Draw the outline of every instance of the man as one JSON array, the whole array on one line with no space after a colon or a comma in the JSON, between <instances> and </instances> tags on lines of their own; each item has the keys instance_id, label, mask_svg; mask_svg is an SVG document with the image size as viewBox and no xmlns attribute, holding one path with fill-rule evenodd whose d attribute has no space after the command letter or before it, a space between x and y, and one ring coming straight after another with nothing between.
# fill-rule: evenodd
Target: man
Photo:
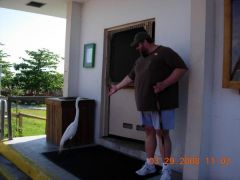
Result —
<instances>
[{"instance_id":1,"label":"man","mask_svg":"<svg viewBox=\"0 0 240 180\"><path fill-rule=\"evenodd\" d=\"M174 128L174 109L178 107L178 81L187 70L187 68L184 62L176 52L167 47L155 45L150 36L145 32L138 32L135 36L131 46L136 48L140 55L131 71L121 82L116 85L112 85L108 95L111 95L132 82L134 82L136 104L139 112L140 110L142 124L144 125L146 137L145 143L146 161L142 168L135 172L141 176L156 172L156 169L153 160L157 143L156 135L159 137L161 146L160 151L163 164L161 179L171 179L171 170L167 160L171 155L171 140L169 134L169 130Z\"/></svg>"}]
</instances>

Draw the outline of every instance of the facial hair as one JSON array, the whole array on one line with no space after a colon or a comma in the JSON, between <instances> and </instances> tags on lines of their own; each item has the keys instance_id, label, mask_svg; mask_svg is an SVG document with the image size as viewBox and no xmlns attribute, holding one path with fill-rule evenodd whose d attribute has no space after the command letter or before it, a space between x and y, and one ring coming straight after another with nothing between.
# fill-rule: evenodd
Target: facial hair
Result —
<instances>
[{"instance_id":1,"label":"facial hair","mask_svg":"<svg viewBox=\"0 0 240 180\"><path fill-rule=\"evenodd\" d=\"M149 54L147 50L143 48L139 51L139 52L142 57L147 57Z\"/></svg>"}]
</instances>

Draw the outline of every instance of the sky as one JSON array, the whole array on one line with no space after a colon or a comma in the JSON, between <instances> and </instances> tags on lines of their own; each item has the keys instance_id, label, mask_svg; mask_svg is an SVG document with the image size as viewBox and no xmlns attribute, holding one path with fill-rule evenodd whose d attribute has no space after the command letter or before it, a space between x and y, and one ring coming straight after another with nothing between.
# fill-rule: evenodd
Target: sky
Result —
<instances>
[{"instance_id":1,"label":"sky","mask_svg":"<svg viewBox=\"0 0 240 180\"><path fill-rule=\"evenodd\" d=\"M65 45L66 19L50 16L37 14L21 11L0 8L0 43L4 44L4 46L0 46L1 50L11 56L4 60L14 63L22 62L19 57L28 57L24 50L36 51L39 49L45 48L63 57L64 57ZM57 70L58 72L63 73L64 61L63 63L63 59Z\"/></svg>"}]
</instances>

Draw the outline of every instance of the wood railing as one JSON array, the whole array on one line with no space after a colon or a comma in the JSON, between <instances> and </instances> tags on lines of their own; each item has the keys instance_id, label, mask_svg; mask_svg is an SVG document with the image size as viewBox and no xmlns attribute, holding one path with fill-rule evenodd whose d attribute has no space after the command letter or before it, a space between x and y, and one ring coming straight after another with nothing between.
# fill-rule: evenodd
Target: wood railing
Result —
<instances>
[{"instance_id":1,"label":"wood railing","mask_svg":"<svg viewBox=\"0 0 240 180\"><path fill-rule=\"evenodd\" d=\"M4 131L4 125L5 113L2 112L5 112L5 105L4 100L8 101L7 102L7 114L8 132L8 139L11 140L12 138L12 122L11 124L12 118L12 111L11 113L12 102L25 101L33 102L32 101L43 103L45 104L45 100L46 98L50 98L53 96L8 96L10 97L6 97L2 98L1 96L2 101L1 104L1 129L1 139L3 139ZM33 117L32 115L21 113L21 118L25 116L31 116L32 118L36 118L36 116Z\"/></svg>"},{"instance_id":2,"label":"wood railing","mask_svg":"<svg viewBox=\"0 0 240 180\"><path fill-rule=\"evenodd\" d=\"M23 117L32 118L40 120L46 120L46 118L42 117L29 114L18 112L20 113L14 114L11 115L16 117L16 128L18 131L22 131L23 125Z\"/></svg>"}]
</instances>

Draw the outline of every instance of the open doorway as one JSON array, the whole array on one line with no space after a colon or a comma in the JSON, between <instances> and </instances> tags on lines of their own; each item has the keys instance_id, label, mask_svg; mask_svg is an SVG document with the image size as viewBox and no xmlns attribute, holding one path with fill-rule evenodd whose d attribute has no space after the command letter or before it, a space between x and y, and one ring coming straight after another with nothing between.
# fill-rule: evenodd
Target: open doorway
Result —
<instances>
[{"instance_id":1,"label":"open doorway","mask_svg":"<svg viewBox=\"0 0 240 180\"><path fill-rule=\"evenodd\" d=\"M10 9L0 8L1 17L0 18L1 29L0 38L0 60L1 69L0 76L0 92L3 103L7 98L10 112L7 116L3 116L2 137L12 139L12 137L17 137L43 135L46 134L46 113L45 96L62 96L63 90L63 69L65 52L66 18L53 16L43 15L40 9L33 13L35 8L32 8L32 12L28 12L22 9L24 11L13 10L13 3L8 5ZM21 10L21 2L15 2ZM1 1L0 6L7 3L7 1ZM6 117L8 117L9 121L7 124ZM5 122L7 126L3 126ZM3 132L5 127L5 133Z\"/></svg>"},{"instance_id":2,"label":"open doorway","mask_svg":"<svg viewBox=\"0 0 240 180\"><path fill-rule=\"evenodd\" d=\"M143 127L140 125L138 112L135 105L134 88L133 84L125 88L120 90L115 94L110 97L107 96L107 92L109 88L112 84L116 84L122 80L129 72L133 66L136 60L139 55L134 48L131 48L130 45L136 33L141 31L145 31L149 33L154 40L155 19L149 19L143 21L132 23L111 28L105 30L104 49L104 63L103 86L104 92L103 96L104 108L102 112L104 113L102 117L104 122L103 125L103 135L111 135L137 140L144 140L144 136L145 138Z\"/></svg>"}]
</instances>

